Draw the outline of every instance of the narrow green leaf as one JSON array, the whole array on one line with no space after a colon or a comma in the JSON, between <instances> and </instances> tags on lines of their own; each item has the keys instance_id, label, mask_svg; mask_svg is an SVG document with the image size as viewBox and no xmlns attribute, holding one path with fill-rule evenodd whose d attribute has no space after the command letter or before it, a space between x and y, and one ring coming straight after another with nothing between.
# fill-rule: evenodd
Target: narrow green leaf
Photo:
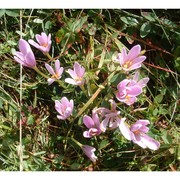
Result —
<instances>
[{"instance_id":1,"label":"narrow green leaf","mask_svg":"<svg viewBox=\"0 0 180 180\"><path fill-rule=\"evenodd\" d=\"M46 151L40 151L42 152L33 153L34 156L37 156L42 155L46 153Z\"/></svg>"}]
</instances>

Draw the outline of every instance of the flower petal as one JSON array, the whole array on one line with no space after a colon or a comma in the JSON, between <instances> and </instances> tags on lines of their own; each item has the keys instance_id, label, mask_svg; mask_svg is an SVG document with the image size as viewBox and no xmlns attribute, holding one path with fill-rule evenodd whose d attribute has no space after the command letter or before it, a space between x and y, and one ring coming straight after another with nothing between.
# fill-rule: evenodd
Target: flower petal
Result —
<instances>
[{"instance_id":1,"label":"flower petal","mask_svg":"<svg viewBox=\"0 0 180 180\"><path fill-rule=\"evenodd\" d=\"M130 105L134 104L135 101L136 103L137 98L135 97L130 97L126 99L124 99L126 100L121 102L123 102L130 106Z\"/></svg>"},{"instance_id":2,"label":"flower petal","mask_svg":"<svg viewBox=\"0 0 180 180\"><path fill-rule=\"evenodd\" d=\"M154 139L149 136L145 134L144 133L142 137L141 135L141 139L144 144L150 149L155 150L159 149L160 145L160 143Z\"/></svg>"},{"instance_id":3,"label":"flower petal","mask_svg":"<svg viewBox=\"0 0 180 180\"><path fill-rule=\"evenodd\" d=\"M73 85L77 85L77 82L73 81L75 80L71 78L67 78L66 77L65 82Z\"/></svg>"},{"instance_id":4,"label":"flower petal","mask_svg":"<svg viewBox=\"0 0 180 180\"><path fill-rule=\"evenodd\" d=\"M134 75L132 80L136 82L138 82L139 76L139 72L137 70Z\"/></svg>"},{"instance_id":5,"label":"flower petal","mask_svg":"<svg viewBox=\"0 0 180 180\"><path fill-rule=\"evenodd\" d=\"M93 147L88 145L84 145L83 144L82 149L84 152L89 158L92 162L96 162L97 158L94 153L96 149Z\"/></svg>"},{"instance_id":6,"label":"flower petal","mask_svg":"<svg viewBox=\"0 0 180 180\"><path fill-rule=\"evenodd\" d=\"M84 137L87 138L91 138L92 137L89 132L90 131L84 131L83 134Z\"/></svg>"},{"instance_id":7,"label":"flower petal","mask_svg":"<svg viewBox=\"0 0 180 180\"><path fill-rule=\"evenodd\" d=\"M139 141L135 139L134 138L133 143L137 144L144 149L148 147L143 143L141 139ZM137 139L138 139L138 138L137 137Z\"/></svg>"},{"instance_id":8,"label":"flower petal","mask_svg":"<svg viewBox=\"0 0 180 180\"><path fill-rule=\"evenodd\" d=\"M27 52L32 51L29 44L28 43L28 42L23 39L20 39L19 42L19 50L25 55Z\"/></svg>"},{"instance_id":9,"label":"flower petal","mask_svg":"<svg viewBox=\"0 0 180 180\"><path fill-rule=\"evenodd\" d=\"M92 118L96 127L98 128L100 124L100 122L98 114L94 111L92 113Z\"/></svg>"},{"instance_id":10,"label":"flower petal","mask_svg":"<svg viewBox=\"0 0 180 180\"><path fill-rule=\"evenodd\" d=\"M89 127L89 129L94 127L95 124L93 120L90 116L85 115L83 118L83 122L88 129Z\"/></svg>"},{"instance_id":11,"label":"flower petal","mask_svg":"<svg viewBox=\"0 0 180 180\"><path fill-rule=\"evenodd\" d=\"M133 97L137 96L142 93L142 88L139 86L134 86L130 88L129 89L129 90L127 94L128 95L132 96Z\"/></svg>"},{"instance_id":12,"label":"flower petal","mask_svg":"<svg viewBox=\"0 0 180 180\"><path fill-rule=\"evenodd\" d=\"M101 123L100 125L100 129L104 132L106 131L109 120L109 118L105 118Z\"/></svg>"},{"instance_id":13,"label":"flower petal","mask_svg":"<svg viewBox=\"0 0 180 180\"><path fill-rule=\"evenodd\" d=\"M50 85L56 80L54 78L50 78L46 81L48 81L48 85Z\"/></svg>"},{"instance_id":14,"label":"flower petal","mask_svg":"<svg viewBox=\"0 0 180 180\"><path fill-rule=\"evenodd\" d=\"M40 45L33 40L31 39L28 40L29 44L30 44L38 49L40 48Z\"/></svg>"},{"instance_id":15,"label":"flower petal","mask_svg":"<svg viewBox=\"0 0 180 180\"><path fill-rule=\"evenodd\" d=\"M32 51L30 51L26 53L25 58L25 63L28 67L32 68L36 66L36 61L34 55Z\"/></svg>"},{"instance_id":16,"label":"flower petal","mask_svg":"<svg viewBox=\"0 0 180 180\"><path fill-rule=\"evenodd\" d=\"M61 120L65 120L67 118L65 116L57 115L57 118Z\"/></svg>"},{"instance_id":17,"label":"flower petal","mask_svg":"<svg viewBox=\"0 0 180 180\"><path fill-rule=\"evenodd\" d=\"M127 58L127 52L125 48L123 46L122 51L122 53L120 61L120 65L123 66L121 65L125 64L128 59Z\"/></svg>"},{"instance_id":18,"label":"flower petal","mask_svg":"<svg viewBox=\"0 0 180 180\"><path fill-rule=\"evenodd\" d=\"M119 128L122 134L126 139L131 140L132 140L132 133L128 127L127 124L126 126L124 122L126 118L122 118L119 125Z\"/></svg>"},{"instance_id":19,"label":"flower petal","mask_svg":"<svg viewBox=\"0 0 180 180\"><path fill-rule=\"evenodd\" d=\"M136 58L137 56L138 58L138 54L139 55L141 50L141 46L139 45L135 45L137 46L132 47L128 54L128 60L132 60Z\"/></svg>"},{"instance_id":20,"label":"flower petal","mask_svg":"<svg viewBox=\"0 0 180 180\"><path fill-rule=\"evenodd\" d=\"M57 73L59 71L60 67L60 62L61 61L57 60L55 62L55 72Z\"/></svg>"},{"instance_id":21,"label":"flower petal","mask_svg":"<svg viewBox=\"0 0 180 180\"><path fill-rule=\"evenodd\" d=\"M142 88L146 86L149 80L149 78L144 78L140 80L137 84L138 85Z\"/></svg>"},{"instance_id":22,"label":"flower petal","mask_svg":"<svg viewBox=\"0 0 180 180\"><path fill-rule=\"evenodd\" d=\"M83 76L85 72L85 68L81 66L78 62L75 62L74 65L74 71L78 77L83 77Z\"/></svg>"},{"instance_id":23,"label":"flower petal","mask_svg":"<svg viewBox=\"0 0 180 180\"><path fill-rule=\"evenodd\" d=\"M71 69L67 69L69 70L67 71L69 74L73 79L77 78L77 74Z\"/></svg>"},{"instance_id":24,"label":"flower petal","mask_svg":"<svg viewBox=\"0 0 180 180\"><path fill-rule=\"evenodd\" d=\"M55 73L53 69L49 64L45 63L45 66L48 71L51 75L55 75Z\"/></svg>"}]
</instances>

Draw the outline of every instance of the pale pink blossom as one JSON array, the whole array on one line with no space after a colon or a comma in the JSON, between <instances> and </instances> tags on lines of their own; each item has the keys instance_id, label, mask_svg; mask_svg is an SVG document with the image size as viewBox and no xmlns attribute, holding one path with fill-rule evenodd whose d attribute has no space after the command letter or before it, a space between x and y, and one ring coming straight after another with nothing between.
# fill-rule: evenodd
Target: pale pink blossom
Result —
<instances>
[{"instance_id":1,"label":"pale pink blossom","mask_svg":"<svg viewBox=\"0 0 180 180\"><path fill-rule=\"evenodd\" d=\"M63 72L63 69L65 68L61 67L60 66L60 62L61 61L57 60L55 62L55 72L54 69L49 64L45 63L45 66L49 73L52 75L51 78L48 79L48 84L50 85L51 84L56 80L60 79Z\"/></svg>"},{"instance_id":2,"label":"pale pink blossom","mask_svg":"<svg viewBox=\"0 0 180 180\"><path fill-rule=\"evenodd\" d=\"M65 97L64 97L59 101L60 100L55 100L55 107L56 111L61 115L57 115L57 118L63 120L67 119L72 113L73 112L74 104L73 100L70 100L70 101Z\"/></svg>"},{"instance_id":3,"label":"pale pink blossom","mask_svg":"<svg viewBox=\"0 0 180 180\"><path fill-rule=\"evenodd\" d=\"M100 128L100 121L98 115L95 111L92 111L92 118L89 116L85 115L83 118L83 122L88 129L88 131L84 131L83 134L84 137L86 138L90 138L94 136L96 136L100 134L102 132Z\"/></svg>"},{"instance_id":4,"label":"pale pink blossom","mask_svg":"<svg viewBox=\"0 0 180 180\"><path fill-rule=\"evenodd\" d=\"M93 147L88 145L83 145L82 148L83 151L86 155L92 162L96 162L97 158L97 157L94 152L97 150Z\"/></svg>"},{"instance_id":5,"label":"pale pink blossom","mask_svg":"<svg viewBox=\"0 0 180 180\"><path fill-rule=\"evenodd\" d=\"M143 148L148 148L154 150L155 150L159 149L160 145L160 143L151 137L147 135L149 128L146 126L151 123L147 120L143 120L141 119L139 120L135 123L129 127L124 121L125 121L125 117L120 123L119 128L122 134L126 139L131 140L136 144Z\"/></svg>"},{"instance_id":6,"label":"pale pink blossom","mask_svg":"<svg viewBox=\"0 0 180 180\"><path fill-rule=\"evenodd\" d=\"M142 63L146 58L146 56L142 56L141 53L141 46L139 45L134 46L131 50L130 50L128 54L127 53L126 49L124 48L122 48L122 52L118 54L117 60L120 62L120 65L124 71L129 71L140 68Z\"/></svg>"},{"instance_id":7,"label":"pale pink blossom","mask_svg":"<svg viewBox=\"0 0 180 180\"><path fill-rule=\"evenodd\" d=\"M31 39L27 41L31 44L31 45L35 47L44 53L48 53L51 47L51 42L52 44L51 38L51 34L48 35L48 36L43 32L42 31L41 35L37 34L35 36L38 43L37 43L33 40Z\"/></svg>"},{"instance_id":8,"label":"pale pink blossom","mask_svg":"<svg viewBox=\"0 0 180 180\"><path fill-rule=\"evenodd\" d=\"M118 84L117 87L118 90L116 94L116 98L121 102L123 102L128 105L130 105L135 104L133 103L137 101L137 96L141 94L142 92L142 88L146 86L146 85L149 80L149 78L144 78L139 81L138 82L139 74L140 73L136 72L133 78L134 79L125 79Z\"/></svg>"},{"instance_id":9,"label":"pale pink blossom","mask_svg":"<svg viewBox=\"0 0 180 180\"><path fill-rule=\"evenodd\" d=\"M34 68L36 66L36 62L34 54L31 49L30 44L29 46L28 42L23 39L20 39L19 42L19 50L21 50L14 53L14 57L15 61L16 61L24 66L31 68Z\"/></svg>"},{"instance_id":10,"label":"pale pink blossom","mask_svg":"<svg viewBox=\"0 0 180 180\"><path fill-rule=\"evenodd\" d=\"M70 84L81 86L84 84L84 80L85 68L82 66L77 62L75 62L73 67L73 71L72 69L68 69L68 71L67 71L72 78L66 78L65 81L66 82Z\"/></svg>"},{"instance_id":11,"label":"pale pink blossom","mask_svg":"<svg viewBox=\"0 0 180 180\"><path fill-rule=\"evenodd\" d=\"M105 132L107 128L110 130L117 128L119 125L120 119L119 117L120 111L118 111L116 110L117 104L116 106L115 100L114 102L111 98L109 101L111 104L110 103L111 109L101 107L97 109L96 108L96 112L100 114L101 118L102 119L103 119L100 125L101 130L104 132Z\"/></svg>"},{"instance_id":12,"label":"pale pink blossom","mask_svg":"<svg viewBox=\"0 0 180 180\"><path fill-rule=\"evenodd\" d=\"M139 87L144 88L147 84L149 80L148 76L147 78L140 79L139 81L139 73L140 72L136 71L133 77L133 81L137 82L136 83L136 85L141 86Z\"/></svg>"},{"instance_id":13,"label":"pale pink blossom","mask_svg":"<svg viewBox=\"0 0 180 180\"><path fill-rule=\"evenodd\" d=\"M117 86L118 92L116 93L116 97L119 101L124 103L128 105L132 105L137 99L136 96L140 95L142 92L142 88L136 84L137 83L133 80L125 79L124 80L120 82Z\"/></svg>"}]
</instances>

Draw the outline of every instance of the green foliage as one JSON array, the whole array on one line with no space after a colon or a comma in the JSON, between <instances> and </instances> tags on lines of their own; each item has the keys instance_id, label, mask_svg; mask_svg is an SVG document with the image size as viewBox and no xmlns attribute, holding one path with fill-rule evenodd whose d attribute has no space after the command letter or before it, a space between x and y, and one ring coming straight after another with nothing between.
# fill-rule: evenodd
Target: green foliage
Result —
<instances>
[{"instance_id":1,"label":"green foliage","mask_svg":"<svg viewBox=\"0 0 180 180\"><path fill-rule=\"evenodd\" d=\"M179 82L180 60L180 33L179 24L180 10L122 10L118 9L110 10L95 10L65 10L37 9L15 10L1 9L0 14L0 82L0 170L11 171L19 171L19 121L21 115L22 119L23 166L25 171L65 171L70 170L74 171L85 170L112 171L116 170L123 171L179 171L180 149L180 134ZM114 96L117 84L125 78L127 74L121 74L118 68L112 62L123 46L128 49L139 43L146 51L147 59L143 65L141 72L141 77L150 77L148 87L139 98L137 103L132 108L118 103L118 108L121 112L121 117L127 117L128 122L134 122L138 119L148 119L151 123L149 135L161 143L160 149L156 151L141 148L121 136L119 130L109 131L101 136L92 139L86 139L81 135L85 129L81 118L85 114L91 115L93 107L109 107L108 100ZM20 75L19 65L13 59L12 53L17 47L20 36L27 40L32 39L43 31L52 35L52 47L50 53L54 60L59 59L66 72L77 61L85 67L87 85L83 92L79 87L75 87L63 82L61 86L56 82L49 86L44 78L31 69L23 67L22 102L20 102ZM54 108L54 100L58 100L64 96L70 99L76 99L72 122L57 120L57 113ZM93 164L76 144L69 137L73 137L83 144L88 144L96 147L97 163ZM37 58L38 65L43 73L47 73L44 64L47 60L45 56L34 48L32 48ZM97 96L82 113L82 116L76 116L98 89L100 87L100 92ZM109 85L102 85L107 77ZM22 17L22 32L19 30ZM62 79L66 78L67 74L63 72Z\"/></svg>"}]
</instances>

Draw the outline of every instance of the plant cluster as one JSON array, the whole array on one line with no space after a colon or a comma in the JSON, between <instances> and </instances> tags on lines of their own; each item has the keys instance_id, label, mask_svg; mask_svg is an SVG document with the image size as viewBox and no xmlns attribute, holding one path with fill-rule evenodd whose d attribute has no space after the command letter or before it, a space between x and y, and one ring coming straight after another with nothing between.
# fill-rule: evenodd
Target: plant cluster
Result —
<instances>
[{"instance_id":1,"label":"plant cluster","mask_svg":"<svg viewBox=\"0 0 180 180\"><path fill-rule=\"evenodd\" d=\"M38 9L14 10L2 9L0 13L0 64L0 162L0 170L19 170L20 164L24 171L90 170L139 170L144 171L161 170L179 170L180 149L179 144L179 127L180 123L179 108L179 59L180 51L179 10L130 10L116 9L112 10L104 9L64 10ZM22 133L20 138L20 128Z\"/></svg>"},{"instance_id":2,"label":"plant cluster","mask_svg":"<svg viewBox=\"0 0 180 180\"><path fill-rule=\"evenodd\" d=\"M110 109L103 107L95 107L92 111L92 118L88 115L83 115L83 124L89 129L83 132L83 136L86 138L91 138L99 135L107 130L111 130L119 127L122 134L125 138L132 141L137 144L143 148L149 148L153 150L159 149L160 143L147 135L149 129L146 125L150 124L149 120L141 119L138 120L132 125L125 123L126 118L120 116L120 111L116 111L116 102L112 99L110 99ZM136 44L127 54L125 47L122 48L122 52L118 53L117 57L114 57L114 61L110 62L116 68L109 73L108 77L104 80L102 88L106 91L106 86L111 86L111 83L108 84L108 80L111 81L112 75L114 76L118 73L125 73L127 76L127 78L118 83L117 87L116 98L118 101L124 103L129 106L134 104L137 100L137 96L143 93L143 89L146 85L150 78L144 78L139 80L139 73L137 70L132 78L129 72L140 68L142 63L146 58L146 56L142 55L141 46ZM38 33L35 37L38 43L37 43L31 39L27 41L23 39L19 40L19 51L14 53L14 59L23 66L34 69L38 73L47 79L49 85L56 81L61 85L63 83L61 78L64 68L60 66L60 61L56 59L54 65L55 71L52 66L46 63L45 62L45 66L47 70L51 76L46 75L38 69L35 57L33 52L28 42L39 50L51 60L52 58L49 53L52 41L51 40L51 33L47 36L43 31L40 36ZM70 117L73 113L74 108L74 103L75 99L68 100L67 97L63 97L59 100L55 100L55 108L58 113L57 118L61 120L65 120L68 119L70 123L74 123L74 120L80 116L88 107L90 102L92 103L95 97L96 96L91 96L94 98L88 101L80 110L77 117ZM77 62L74 62L73 69L68 69L67 72L72 78L66 78L64 82L80 87L85 94L88 95L85 90L87 81L85 77L86 71L84 67ZM97 158L94 153L95 149L94 147L87 145L83 145L72 137L70 138L79 145L87 156L89 157L91 161L95 162ZM98 69L95 73L98 77ZM120 66L118 68L117 62Z\"/></svg>"}]
</instances>

